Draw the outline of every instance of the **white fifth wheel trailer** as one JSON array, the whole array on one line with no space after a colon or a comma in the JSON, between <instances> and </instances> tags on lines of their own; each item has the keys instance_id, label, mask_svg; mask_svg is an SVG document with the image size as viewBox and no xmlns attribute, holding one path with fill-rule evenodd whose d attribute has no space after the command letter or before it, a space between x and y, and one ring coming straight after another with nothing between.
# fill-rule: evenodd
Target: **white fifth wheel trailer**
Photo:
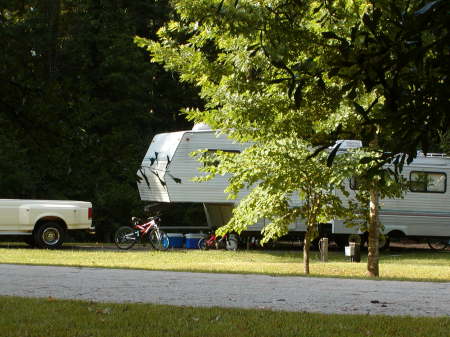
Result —
<instances>
[{"instance_id":1,"label":"white fifth wheel trailer","mask_svg":"<svg viewBox=\"0 0 450 337\"><path fill-rule=\"evenodd\" d=\"M216 228L226 224L231 217L233 207L248 192L242 191L238 199L230 200L224 191L228 185L228 176L218 176L207 182L194 182L193 178L200 175L199 169L202 164L195 158L191 156L192 152L201 149L207 149L211 151L219 150L233 152L240 152L248 145L234 142L225 135L218 135L216 131L209 130L192 130L159 134L154 137L144 158L140 169L137 174L140 178L138 185L140 196L143 201L179 203L203 203L207 221L209 228ZM258 232L263 228L265 220L261 220L256 224L249 225L249 232ZM291 231L305 232L305 226L299 221L290 225Z\"/></svg>"},{"instance_id":2,"label":"white fifth wheel trailer","mask_svg":"<svg viewBox=\"0 0 450 337\"><path fill-rule=\"evenodd\" d=\"M450 194L448 177L450 173L450 158L442 154L427 154L419 153L410 165L405 165L402 171L402 176L411 184L403 198L387 198L380 200L380 221L383 225L383 233L387 235L388 239L398 239L404 237L438 239L438 241L450 239ZM339 235L351 234L355 230L345 226L342 221L336 220L333 224L333 232ZM348 182L351 197L357 187L353 180Z\"/></svg>"},{"instance_id":3,"label":"white fifth wheel trailer","mask_svg":"<svg viewBox=\"0 0 450 337\"><path fill-rule=\"evenodd\" d=\"M245 195L247 191L242 191L237 200L229 200L224 191L228 184L227 176L218 176L207 182L194 182L192 178L200 175L199 168L202 164L189 154L200 149L240 152L248 145L234 142L225 135L220 135L212 130L191 130L159 134L154 137L144 158L138 174L141 178L138 187L141 199L145 201L173 203L193 202L203 203L209 227L216 228L222 226L230 219L234 205ZM413 183L403 199L381 199L380 219L384 227L384 233L389 237L450 238L450 193L447 178L450 172L450 158L443 156L428 156L420 155L409 165L405 166L402 175ZM356 228L347 228L341 220L332 220L329 231L339 242L353 234L363 234ZM290 233L301 233L306 230L300 219L289 226ZM261 231L265 220L249 226L248 233ZM354 192L354 186L349 182L350 192ZM350 141L348 147L358 146Z\"/></svg>"}]
</instances>

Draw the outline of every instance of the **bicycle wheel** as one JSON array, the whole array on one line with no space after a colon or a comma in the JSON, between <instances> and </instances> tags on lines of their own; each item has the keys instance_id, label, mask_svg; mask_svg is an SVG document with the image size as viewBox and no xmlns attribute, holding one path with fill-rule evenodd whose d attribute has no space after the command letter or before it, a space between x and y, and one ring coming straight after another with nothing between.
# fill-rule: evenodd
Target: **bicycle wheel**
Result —
<instances>
[{"instance_id":1,"label":"bicycle wheel","mask_svg":"<svg viewBox=\"0 0 450 337\"><path fill-rule=\"evenodd\" d=\"M114 237L114 241L116 245L119 249L127 250L134 246L137 240L137 237L135 233L135 230L129 227L125 226L119 228L116 232Z\"/></svg>"},{"instance_id":2,"label":"bicycle wheel","mask_svg":"<svg viewBox=\"0 0 450 337\"><path fill-rule=\"evenodd\" d=\"M157 229L153 229L149 234L149 240L154 249L159 250L166 251L169 247L169 239L167 235L164 231Z\"/></svg>"},{"instance_id":3,"label":"bicycle wheel","mask_svg":"<svg viewBox=\"0 0 450 337\"><path fill-rule=\"evenodd\" d=\"M434 250L444 250L447 248L449 241L448 239L436 238L429 238L427 242L428 242L429 247Z\"/></svg>"},{"instance_id":4,"label":"bicycle wheel","mask_svg":"<svg viewBox=\"0 0 450 337\"><path fill-rule=\"evenodd\" d=\"M238 240L236 238L232 237L226 240L226 250L235 251L238 249Z\"/></svg>"},{"instance_id":5,"label":"bicycle wheel","mask_svg":"<svg viewBox=\"0 0 450 337\"><path fill-rule=\"evenodd\" d=\"M198 243L198 248L202 250L207 250L208 248L206 241L206 240L207 239L203 238L199 240Z\"/></svg>"}]
</instances>

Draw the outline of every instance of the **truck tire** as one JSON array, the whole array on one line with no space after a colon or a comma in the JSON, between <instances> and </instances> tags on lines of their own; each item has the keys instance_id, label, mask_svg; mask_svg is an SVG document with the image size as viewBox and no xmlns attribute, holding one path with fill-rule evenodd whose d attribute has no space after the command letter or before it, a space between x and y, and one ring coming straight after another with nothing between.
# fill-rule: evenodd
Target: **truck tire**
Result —
<instances>
[{"instance_id":1,"label":"truck tire","mask_svg":"<svg viewBox=\"0 0 450 337\"><path fill-rule=\"evenodd\" d=\"M51 249L55 249L60 248L64 241L64 236L65 232L61 225L57 223L53 222L47 222L37 228L34 233L34 238L37 246L41 248Z\"/></svg>"}]
</instances>

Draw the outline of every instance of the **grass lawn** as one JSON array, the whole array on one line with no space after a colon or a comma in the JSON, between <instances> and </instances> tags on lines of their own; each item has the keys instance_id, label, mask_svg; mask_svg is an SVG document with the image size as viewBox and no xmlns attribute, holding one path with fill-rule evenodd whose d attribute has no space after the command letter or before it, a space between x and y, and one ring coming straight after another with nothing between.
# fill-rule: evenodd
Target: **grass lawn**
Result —
<instances>
[{"instance_id":1,"label":"grass lawn","mask_svg":"<svg viewBox=\"0 0 450 337\"><path fill-rule=\"evenodd\" d=\"M354 315L331 315L304 313L276 312L275 311L213 308L199 308L144 304L112 304L56 300L52 298L42 299L29 299L13 297L0 297L0 318L1 336L10 337L54 337L58 336L71 337L120 337L175 336L179 337L190 336L230 336L234 337L267 336L293 336L312 337L337 336L341 337L362 336L416 337L421 336L428 337L449 336L450 326L450 318L421 318Z\"/></svg>"},{"instance_id":2,"label":"grass lawn","mask_svg":"<svg viewBox=\"0 0 450 337\"><path fill-rule=\"evenodd\" d=\"M128 251L118 251L110 246L106 247L99 245L99 249L91 248L85 249L74 246L58 250L46 250L34 249L1 243L0 248L0 263L95 267L182 271L230 273L250 273L276 275L303 275L303 269L301 251L264 251L256 250L231 252L227 251L171 250L164 252L135 248ZM450 281L450 251L438 252L425 250L410 252L406 251L381 253L380 262L381 279L411 280L420 281ZM362 253L362 263L352 263L347 261L343 252L329 252L329 262L325 263L319 261L317 254L313 251L311 263L311 276L334 277L365 278L367 258L367 252Z\"/></svg>"}]
</instances>

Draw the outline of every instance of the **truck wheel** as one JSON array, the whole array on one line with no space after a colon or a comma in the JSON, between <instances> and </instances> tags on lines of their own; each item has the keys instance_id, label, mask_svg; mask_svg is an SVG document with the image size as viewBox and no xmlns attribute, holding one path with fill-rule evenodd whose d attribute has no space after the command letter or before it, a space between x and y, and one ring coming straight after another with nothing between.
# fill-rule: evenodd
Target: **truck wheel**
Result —
<instances>
[{"instance_id":1,"label":"truck wheel","mask_svg":"<svg viewBox=\"0 0 450 337\"><path fill-rule=\"evenodd\" d=\"M60 248L64 240L64 230L59 224L52 222L47 222L36 229L34 234L34 238L37 246L41 248L53 249Z\"/></svg>"}]
</instances>

